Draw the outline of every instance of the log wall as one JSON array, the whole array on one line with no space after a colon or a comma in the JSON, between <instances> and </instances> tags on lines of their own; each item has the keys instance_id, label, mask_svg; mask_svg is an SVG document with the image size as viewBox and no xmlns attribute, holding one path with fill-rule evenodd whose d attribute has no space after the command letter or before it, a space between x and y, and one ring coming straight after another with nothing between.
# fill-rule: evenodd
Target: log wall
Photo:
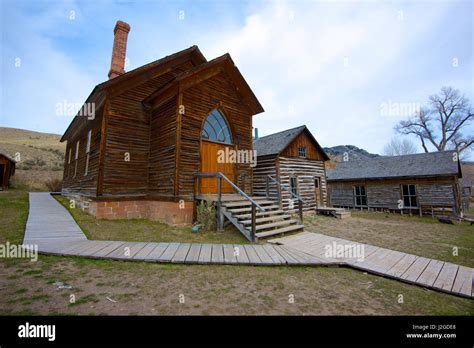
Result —
<instances>
[{"instance_id":1,"label":"log wall","mask_svg":"<svg viewBox=\"0 0 474 348\"><path fill-rule=\"evenodd\" d=\"M402 198L401 185L410 184L414 184L417 192L418 207L425 208L450 208L459 209L459 204L456 192L458 186L456 177L434 177L430 178L425 178L379 180L335 181L329 181L329 185L330 205L337 207L355 207L354 192L353 186L362 185L366 187L368 207L377 208L398 209L398 201Z\"/></svg>"}]
</instances>

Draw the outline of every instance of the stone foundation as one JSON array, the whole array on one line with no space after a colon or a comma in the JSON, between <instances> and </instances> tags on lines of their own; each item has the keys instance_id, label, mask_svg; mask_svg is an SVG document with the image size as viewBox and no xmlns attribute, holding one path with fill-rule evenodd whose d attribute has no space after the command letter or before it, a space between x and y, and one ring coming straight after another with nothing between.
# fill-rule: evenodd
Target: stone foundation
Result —
<instances>
[{"instance_id":1,"label":"stone foundation","mask_svg":"<svg viewBox=\"0 0 474 348\"><path fill-rule=\"evenodd\" d=\"M147 218L151 220L158 221L174 225L188 225L193 223L193 202L189 201L173 202L167 201L145 200L127 200L105 201L96 201L87 197L79 195L66 195L67 198L74 201L75 207L80 209L94 216L98 219L116 219L139 218Z\"/></svg>"}]
</instances>

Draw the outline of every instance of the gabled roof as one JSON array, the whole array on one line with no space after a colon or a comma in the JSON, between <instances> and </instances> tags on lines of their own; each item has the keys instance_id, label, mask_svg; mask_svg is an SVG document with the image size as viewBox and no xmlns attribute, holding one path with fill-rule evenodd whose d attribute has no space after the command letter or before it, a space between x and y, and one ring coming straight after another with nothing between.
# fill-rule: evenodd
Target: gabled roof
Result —
<instances>
[{"instance_id":1,"label":"gabled roof","mask_svg":"<svg viewBox=\"0 0 474 348\"><path fill-rule=\"evenodd\" d=\"M177 64L181 63L184 59L188 59L193 62L195 66L208 62L197 46L195 45L191 47L167 56L142 66L99 84L96 85L84 103L94 102L99 103L104 100L106 92L109 90L124 86L133 87L132 85L128 86L127 82L146 73L157 73L168 68L175 63ZM82 123L78 120L85 118L76 115L68 127L60 140L62 143L73 128L81 127L83 124L79 125L76 123ZM96 109L97 111L101 105L96 105Z\"/></svg>"},{"instance_id":2,"label":"gabled roof","mask_svg":"<svg viewBox=\"0 0 474 348\"><path fill-rule=\"evenodd\" d=\"M207 73L209 74L205 78L222 71L226 73L232 81L236 89L243 98L243 102L247 105L252 112L253 115L263 112L264 110L262 106L238 69L235 65L230 55L227 53L210 61L203 63L180 74L162 88L152 94L142 102L146 104L150 103L164 93L164 91L179 87L182 91L203 80L198 77ZM183 84L185 81L189 81L190 83Z\"/></svg>"},{"instance_id":3,"label":"gabled roof","mask_svg":"<svg viewBox=\"0 0 474 348\"><path fill-rule=\"evenodd\" d=\"M258 150L257 151L258 156L273 155L278 155L292 143L302 132L306 131L316 147L320 150L326 160L330 159L328 155L325 152L305 125L272 134L267 136L261 137L254 141L254 150Z\"/></svg>"},{"instance_id":4,"label":"gabled roof","mask_svg":"<svg viewBox=\"0 0 474 348\"><path fill-rule=\"evenodd\" d=\"M455 175L462 176L460 164L459 160L453 160L453 151L446 151L442 152L437 152L385 157L385 156L361 160L352 160L337 163L336 168L327 170L327 180L334 180L377 179L392 178L403 178L418 177L441 176Z\"/></svg>"},{"instance_id":5,"label":"gabled roof","mask_svg":"<svg viewBox=\"0 0 474 348\"><path fill-rule=\"evenodd\" d=\"M8 160L13 163L15 163L17 162L10 157L9 156L2 153L0 153L0 156L4 157Z\"/></svg>"}]
</instances>

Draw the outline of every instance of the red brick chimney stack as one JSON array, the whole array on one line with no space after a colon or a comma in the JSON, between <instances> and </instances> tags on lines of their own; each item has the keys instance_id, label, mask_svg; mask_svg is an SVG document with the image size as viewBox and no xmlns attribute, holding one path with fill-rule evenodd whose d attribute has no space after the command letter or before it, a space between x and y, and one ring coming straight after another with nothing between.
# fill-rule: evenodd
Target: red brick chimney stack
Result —
<instances>
[{"instance_id":1,"label":"red brick chimney stack","mask_svg":"<svg viewBox=\"0 0 474 348\"><path fill-rule=\"evenodd\" d=\"M114 30L114 39L112 55L111 63L111 67L108 75L109 79L112 79L124 73L125 73L124 67L125 63L126 50L128 34L130 30L130 25L120 20L116 22Z\"/></svg>"}]
</instances>

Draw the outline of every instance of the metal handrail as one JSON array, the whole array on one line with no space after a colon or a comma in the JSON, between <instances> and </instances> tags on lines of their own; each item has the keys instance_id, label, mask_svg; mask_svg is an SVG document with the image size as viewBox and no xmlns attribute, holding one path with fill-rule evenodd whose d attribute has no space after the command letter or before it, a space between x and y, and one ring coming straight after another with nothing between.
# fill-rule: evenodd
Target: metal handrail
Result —
<instances>
[{"instance_id":1,"label":"metal handrail","mask_svg":"<svg viewBox=\"0 0 474 348\"><path fill-rule=\"evenodd\" d=\"M221 172L216 172L214 173L197 173L196 176L201 177L220 177L227 181L237 192L238 193L256 206L260 211L264 212L266 210L261 206L254 200L250 197L236 185L228 178Z\"/></svg>"},{"instance_id":2,"label":"metal handrail","mask_svg":"<svg viewBox=\"0 0 474 348\"><path fill-rule=\"evenodd\" d=\"M268 179L270 179L278 185L279 185L291 193L291 195L295 197L298 201L298 212L301 225L303 222L303 205L305 202L299 197L301 196L294 194L290 187L289 191L285 186L287 185L284 185L275 179L270 175L267 175L266 185L267 193L267 197L269 194L269 186ZM282 204L282 200L280 196L279 199L280 205Z\"/></svg>"}]
</instances>

